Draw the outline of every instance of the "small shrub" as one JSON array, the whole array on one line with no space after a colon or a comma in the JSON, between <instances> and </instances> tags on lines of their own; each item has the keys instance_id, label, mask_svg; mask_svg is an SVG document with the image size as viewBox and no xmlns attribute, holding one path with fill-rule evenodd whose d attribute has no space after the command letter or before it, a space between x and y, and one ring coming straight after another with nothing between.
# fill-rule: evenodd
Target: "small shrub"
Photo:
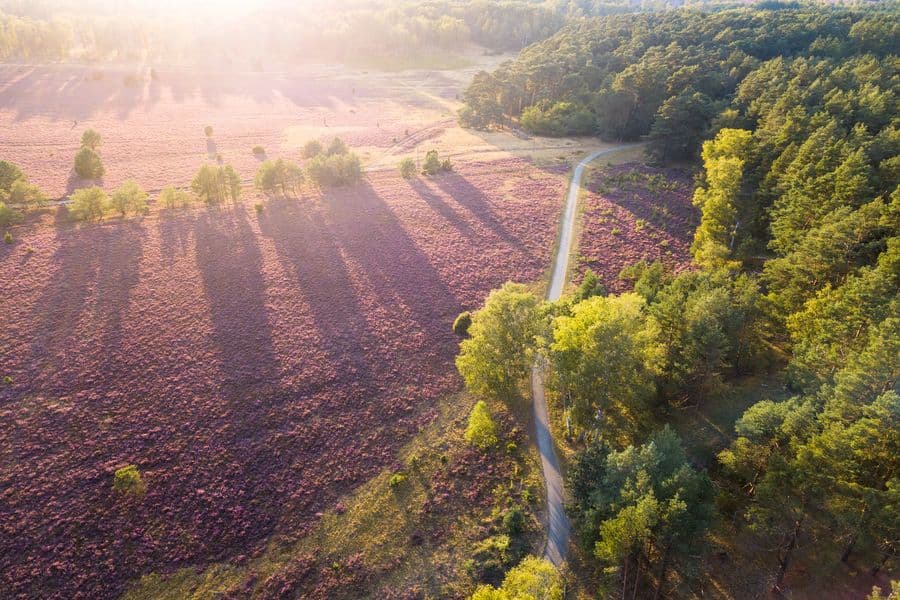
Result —
<instances>
[{"instance_id":1,"label":"small shrub","mask_svg":"<svg viewBox=\"0 0 900 600\"><path fill-rule=\"evenodd\" d=\"M45 206L47 201L47 197L38 186L27 182L23 177L13 182L7 194L7 198L10 203L20 204L26 207L31 207L35 206L40 207Z\"/></svg>"},{"instance_id":2,"label":"small shrub","mask_svg":"<svg viewBox=\"0 0 900 600\"><path fill-rule=\"evenodd\" d=\"M77 175L84 179L96 179L101 177L106 173L100 157L93 149L85 146L76 153L74 161L74 168Z\"/></svg>"},{"instance_id":3,"label":"small shrub","mask_svg":"<svg viewBox=\"0 0 900 600\"><path fill-rule=\"evenodd\" d=\"M230 197L235 203L239 198L241 191L241 183L240 178L236 171L229 165L217 167L209 164L202 166L195 176L191 184L191 190L206 203L215 204Z\"/></svg>"},{"instance_id":4,"label":"small shrub","mask_svg":"<svg viewBox=\"0 0 900 600\"><path fill-rule=\"evenodd\" d=\"M388 481L389 485L392 489L396 489L401 485L407 480L407 475L402 472L397 472L392 475Z\"/></svg>"},{"instance_id":5,"label":"small shrub","mask_svg":"<svg viewBox=\"0 0 900 600\"><path fill-rule=\"evenodd\" d=\"M213 127L208 125L204 127L204 132L207 137L211 137L213 134Z\"/></svg>"},{"instance_id":6,"label":"small shrub","mask_svg":"<svg viewBox=\"0 0 900 600\"><path fill-rule=\"evenodd\" d=\"M615 236L618 236L622 234L622 232L620 228L619 227L615 227L611 230L611 234Z\"/></svg>"},{"instance_id":7,"label":"small shrub","mask_svg":"<svg viewBox=\"0 0 900 600\"><path fill-rule=\"evenodd\" d=\"M113 192L110 198L110 206L123 216L128 212L132 212L136 214L146 211L148 194L133 180L128 180L121 185L118 189Z\"/></svg>"},{"instance_id":8,"label":"small shrub","mask_svg":"<svg viewBox=\"0 0 900 600\"><path fill-rule=\"evenodd\" d=\"M184 190L177 189L173 186L168 186L161 191L158 202L164 208L168 209L183 208L188 206L192 203L193 199L190 193Z\"/></svg>"},{"instance_id":9,"label":"small shrub","mask_svg":"<svg viewBox=\"0 0 900 600\"><path fill-rule=\"evenodd\" d=\"M12 385L13 381L13 379L11 376L7 375L8 376L4 376L3 379L4 384L8 385Z\"/></svg>"},{"instance_id":10,"label":"small shrub","mask_svg":"<svg viewBox=\"0 0 900 600\"><path fill-rule=\"evenodd\" d=\"M319 154L308 162L306 166L306 173L310 180L317 185L326 187L344 185L355 183L362 177L362 170L359 158L355 153L349 152L348 153L331 155Z\"/></svg>"},{"instance_id":11,"label":"small shrub","mask_svg":"<svg viewBox=\"0 0 900 600\"><path fill-rule=\"evenodd\" d=\"M142 478L141 474L136 465L130 464L115 471L113 485L113 490L120 493L135 495L143 494L146 488Z\"/></svg>"},{"instance_id":12,"label":"small shrub","mask_svg":"<svg viewBox=\"0 0 900 600\"><path fill-rule=\"evenodd\" d=\"M92 150L97 151L101 145L102 139L99 133L92 129L88 129L83 132L81 140L81 148L89 148Z\"/></svg>"},{"instance_id":13,"label":"small shrub","mask_svg":"<svg viewBox=\"0 0 900 600\"><path fill-rule=\"evenodd\" d=\"M479 400L475 405L470 413L468 425L464 435L467 442L481 449L486 449L498 443L497 427L486 404L483 400Z\"/></svg>"},{"instance_id":14,"label":"small shrub","mask_svg":"<svg viewBox=\"0 0 900 600\"><path fill-rule=\"evenodd\" d=\"M441 163L441 170L447 172L453 171L452 170L452 165L450 160L448 159L444 159Z\"/></svg>"},{"instance_id":15,"label":"small shrub","mask_svg":"<svg viewBox=\"0 0 900 600\"><path fill-rule=\"evenodd\" d=\"M85 221L100 220L108 208L109 204L109 199L106 193L100 188L95 186L90 188L79 189L70 196L71 201L69 212L77 219Z\"/></svg>"},{"instance_id":16,"label":"small shrub","mask_svg":"<svg viewBox=\"0 0 900 600\"><path fill-rule=\"evenodd\" d=\"M265 150L261 145L257 145L252 148L253 155L263 155L265 154Z\"/></svg>"},{"instance_id":17,"label":"small shrub","mask_svg":"<svg viewBox=\"0 0 900 600\"><path fill-rule=\"evenodd\" d=\"M26 253L29 254L33 254L35 251L33 247L29 246L27 247L26 248Z\"/></svg>"},{"instance_id":18,"label":"small shrub","mask_svg":"<svg viewBox=\"0 0 900 600\"><path fill-rule=\"evenodd\" d=\"M9 191L13 183L18 180L25 179L25 175L18 166L10 162L4 160L0 160L0 192Z\"/></svg>"},{"instance_id":19,"label":"small shrub","mask_svg":"<svg viewBox=\"0 0 900 600\"><path fill-rule=\"evenodd\" d=\"M511 441L506 444L506 449L508 454L514 454L517 450L517 444Z\"/></svg>"},{"instance_id":20,"label":"small shrub","mask_svg":"<svg viewBox=\"0 0 900 600\"><path fill-rule=\"evenodd\" d=\"M436 150L429 150L426 154L422 167L423 173L429 175L437 174L441 169L441 163Z\"/></svg>"},{"instance_id":21,"label":"small shrub","mask_svg":"<svg viewBox=\"0 0 900 600\"><path fill-rule=\"evenodd\" d=\"M520 506L513 506L505 513L503 520L503 526L507 534L513 537L519 536L524 531L525 523L525 515Z\"/></svg>"},{"instance_id":22,"label":"small shrub","mask_svg":"<svg viewBox=\"0 0 900 600\"><path fill-rule=\"evenodd\" d=\"M4 243L7 244L12 244L14 240L12 235L11 232L7 231L4 235Z\"/></svg>"},{"instance_id":23,"label":"small shrub","mask_svg":"<svg viewBox=\"0 0 900 600\"><path fill-rule=\"evenodd\" d=\"M335 137L329 145L325 153L329 156L344 155L348 153L349 149L345 143L339 137Z\"/></svg>"},{"instance_id":24,"label":"small shrub","mask_svg":"<svg viewBox=\"0 0 900 600\"><path fill-rule=\"evenodd\" d=\"M285 196L290 189L295 195L299 187L303 182L304 178L303 171L299 165L279 158L275 161L267 160L261 163L254 178L254 185L268 196L279 191Z\"/></svg>"},{"instance_id":25,"label":"small shrub","mask_svg":"<svg viewBox=\"0 0 900 600\"><path fill-rule=\"evenodd\" d=\"M323 149L322 145L319 141L315 140L311 140L305 143L303 148L302 153L303 158L309 159L314 157L320 154Z\"/></svg>"},{"instance_id":26,"label":"small shrub","mask_svg":"<svg viewBox=\"0 0 900 600\"><path fill-rule=\"evenodd\" d=\"M262 213L264 209L264 204L262 203L256 203L255 202L254 207L257 213Z\"/></svg>"},{"instance_id":27,"label":"small shrub","mask_svg":"<svg viewBox=\"0 0 900 600\"><path fill-rule=\"evenodd\" d=\"M415 176L416 172L416 168L415 161L411 158L407 157L402 160L399 164L399 169L400 173L403 178L409 179Z\"/></svg>"},{"instance_id":28,"label":"small shrub","mask_svg":"<svg viewBox=\"0 0 900 600\"><path fill-rule=\"evenodd\" d=\"M467 337L469 328L471 326L472 320L471 313L468 311L464 311L459 314L455 320L452 327L454 333L461 337Z\"/></svg>"}]
</instances>

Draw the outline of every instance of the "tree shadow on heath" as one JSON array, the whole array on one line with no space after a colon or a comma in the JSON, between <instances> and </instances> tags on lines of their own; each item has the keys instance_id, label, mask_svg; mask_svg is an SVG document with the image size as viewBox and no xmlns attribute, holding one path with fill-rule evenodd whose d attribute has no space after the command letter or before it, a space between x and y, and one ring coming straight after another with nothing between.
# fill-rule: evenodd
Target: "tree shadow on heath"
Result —
<instances>
[{"instance_id":1,"label":"tree shadow on heath","mask_svg":"<svg viewBox=\"0 0 900 600\"><path fill-rule=\"evenodd\" d=\"M229 461L232 470L225 483L230 494L216 502L222 511L242 506L253 523L252 530L240 535L237 522L223 530L215 529L217 540L213 547L221 549L228 544L240 547L271 534L283 509L284 479L289 471L290 454L274 451L273 441L284 428L283 406L294 398L281 386L279 365L269 318L262 258L257 239L243 206L239 206L212 208L198 214L194 224L194 230L197 266L201 276L213 330L212 334L221 362L222 382L218 390L228 408L227 413L215 426L221 427L220 440L212 443L214 456L209 459ZM213 523L204 521L203 526L214 527Z\"/></svg>"},{"instance_id":2,"label":"tree shadow on heath","mask_svg":"<svg viewBox=\"0 0 900 600\"><path fill-rule=\"evenodd\" d=\"M323 200L323 209L336 239L343 249L360 264L380 301L393 312L406 308L424 336L424 354L416 357L423 360L438 359L454 352L457 341L451 330L451 323L460 310L460 304L430 262L428 257L410 236L404 226L390 208L367 181L352 187L334 189Z\"/></svg>"},{"instance_id":3,"label":"tree shadow on heath","mask_svg":"<svg viewBox=\"0 0 900 600\"><path fill-rule=\"evenodd\" d=\"M237 393L254 386L277 380L278 368L266 306L265 283L262 272L262 258L253 232L242 207L209 210L199 214L194 226L197 263L209 307L215 341L221 360L225 385Z\"/></svg>"},{"instance_id":4,"label":"tree shadow on heath","mask_svg":"<svg viewBox=\"0 0 900 600\"><path fill-rule=\"evenodd\" d=\"M31 347L32 363L39 365L39 372L32 375L41 379L41 386L50 393L67 394L80 389L85 383L74 368L80 361L89 359L78 350L81 341L74 337L83 318L93 319L93 329L100 332L100 345L90 344L83 348L85 353L107 356L121 347L121 328L123 316L127 310L131 289L138 283L144 228L138 221L129 221L114 225L59 226L59 245L51 262L59 266L46 284L36 305L35 325ZM91 296L97 297L90 305L93 314L85 315Z\"/></svg>"},{"instance_id":5,"label":"tree shadow on heath","mask_svg":"<svg viewBox=\"0 0 900 600\"><path fill-rule=\"evenodd\" d=\"M509 232L494 212L491 202L479 188L473 185L463 176L455 172L438 174L434 179L438 187L467 209L497 236L505 242L513 249L525 255L530 256L529 250L516 236Z\"/></svg>"},{"instance_id":6,"label":"tree shadow on heath","mask_svg":"<svg viewBox=\"0 0 900 600\"><path fill-rule=\"evenodd\" d=\"M339 366L341 372L348 373L368 385L374 376L366 357L367 353L373 351L377 343L369 334L364 310L356 296L355 290L333 234L316 211L304 203L288 200L276 200L269 203L259 219L262 234L272 239L282 266L296 278L298 290L305 298L310 313L323 342L322 350L326 352L330 361Z\"/></svg>"},{"instance_id":7,"label":"tree shadow on heath","mask_svg":"<svg viewBox=\"0 0 900 600\"><path fill-rule=\"evenodd\" d=\"M419 179L413 179L409 181L410 187L439 215L458 229L462 234L471 239L476 236L470 224L455 210L450 206L436 193L423 182Z\"/></svg>"}]
</instances>

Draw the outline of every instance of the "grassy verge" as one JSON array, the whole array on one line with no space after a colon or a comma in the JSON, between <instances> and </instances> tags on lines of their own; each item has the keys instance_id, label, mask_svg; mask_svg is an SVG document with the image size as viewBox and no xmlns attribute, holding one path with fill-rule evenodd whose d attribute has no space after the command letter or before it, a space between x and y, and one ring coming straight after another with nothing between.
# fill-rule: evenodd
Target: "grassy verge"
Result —
<instances>
[{"instance_id":1,"label":"grassy verge","mask_svg":"<svg viewBox=\"0 0 900 600\"><path fill-rule=\"evenodd\" d=\"M503 434L500 446L484 453L467 444L463 437L469 411L475 400L461 393L442 401L432 424L407 445L399 457L400 468L385 470L344 499L334 509L323 514L310 533L295 541L273 539L257 558L210 565L201 569L185 568L168 575L150 574L138 580L124 597L129 600L218 598L230 594L245 597L275 598L279 597L382 598L414 590L426 597L462 597L471 592L477 580L496 580L491 560L500 564L515 554L530 551L543 539L535 512L542 498L539 459L527 432L528 411L515 404L511 410L498 404L491 406ZM507 549L483 550L478 560L477 545L502 537L504 515L513 505L525 507L526 525L524 534L512 540Z\"/></svg>"}]
</instances>

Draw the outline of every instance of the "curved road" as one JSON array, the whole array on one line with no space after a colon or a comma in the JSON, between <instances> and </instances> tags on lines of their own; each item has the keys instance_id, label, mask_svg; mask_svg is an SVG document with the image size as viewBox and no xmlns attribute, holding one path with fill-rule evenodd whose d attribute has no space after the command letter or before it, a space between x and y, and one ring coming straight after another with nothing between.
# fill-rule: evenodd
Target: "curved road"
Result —
<instances>
[{"instance_id":1,"label":"curved road","mask_svg":"<svg viewBox=\"0 0 900 600\"><path fill-rule=\"evenodd\" d=\"M558 567L565 561L570 532L569 524L565 511L565 490L551 433L549 429L541 364L537 361L532 369L532 389L534 418L539 449L547 492L548 522L548 538L543 557ZM594 159L638 144L628 144L594 152L585 157L575 168L566 199L557 252L553 262L553 270L547 296L548 301L557 301L561 296L566 277L576 215L581 180L585 167Z\"/></svg>"}]
</instances>

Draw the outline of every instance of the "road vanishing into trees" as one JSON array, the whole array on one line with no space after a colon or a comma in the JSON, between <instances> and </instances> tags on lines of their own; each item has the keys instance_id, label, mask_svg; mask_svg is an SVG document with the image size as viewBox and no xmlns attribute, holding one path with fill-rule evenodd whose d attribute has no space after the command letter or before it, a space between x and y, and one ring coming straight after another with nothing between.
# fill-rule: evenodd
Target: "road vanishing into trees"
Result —
<instances>
[{"instance_id":1,"label":"road vanishing into trees","mask_svg":"<svg viewBox=\"0 0 900 600\"><path fill-rule=\"evenodd\" d=\"M542 363L538 360L532 368L532 390L534 418L538 444L547 493L548 533L544 557L558 567L565 561L570 533L569 523L565 511L565 489L550 429L545 394ZM593 152L578 163L574 170L565 202L557 251L553 261L553 269L546 300L555 301L561 297L568 270L582 176L589 163L600 157L637 145L627 144Z\"/></svg>"}]
</instances>

